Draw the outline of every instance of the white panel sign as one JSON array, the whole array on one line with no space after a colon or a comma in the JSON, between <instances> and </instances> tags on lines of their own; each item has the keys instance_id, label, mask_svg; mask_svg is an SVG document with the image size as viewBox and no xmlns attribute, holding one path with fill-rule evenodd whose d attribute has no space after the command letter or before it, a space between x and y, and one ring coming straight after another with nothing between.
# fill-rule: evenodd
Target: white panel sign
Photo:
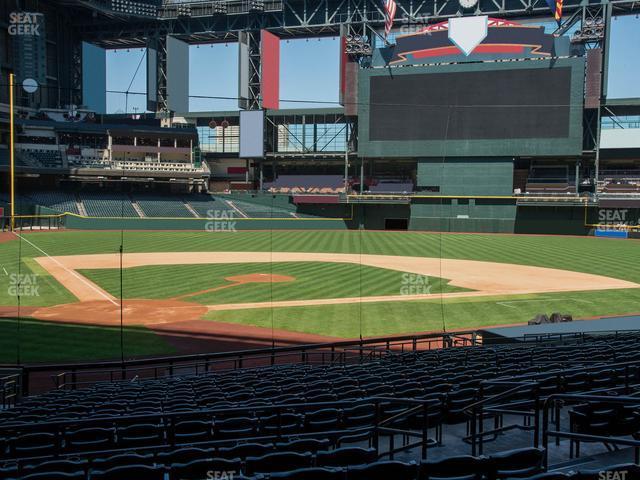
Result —
<instances>
[{"instance_id":1,"label":"white panel sign","mask_svg":"<svg viewBox=\"0 0 640 480\"><path fill-rule=\"evenodd\" d=\"M448 25L448 35L450 40L467 56L485 39L488 33L488 16L469 16L471 17L450 18Z\"/></svg>"},{"instance_id":2,"label":"white panel sign","mask_svg":"<svg viewBox=\"0 0 640 480\"><path fill-rule=\"evenodd\" d=\"M239 158L262 158L264 155L264 110L244 110L239 113L240 132L239 147Z\"/></svg>"}]
</instances>

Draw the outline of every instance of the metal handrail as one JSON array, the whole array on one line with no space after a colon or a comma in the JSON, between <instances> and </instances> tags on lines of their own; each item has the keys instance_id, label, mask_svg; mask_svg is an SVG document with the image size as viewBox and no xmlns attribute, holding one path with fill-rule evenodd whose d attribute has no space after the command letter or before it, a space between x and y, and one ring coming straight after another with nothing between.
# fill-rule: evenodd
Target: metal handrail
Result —
<instances>
[{"instance_id":1,"label":"metal handrail","mask_svg":"<svg viewBox=\"0 0 640 480\"><path fill-rule=\"evenodd\" d=\"M158 375L158 371L165 370L169 370L169 374L162 377L172 376L179 370L196 370L192 374L198 375L200 367L204 367L205 374L210 373L215 365L233 362L234 369L243 368L244 362L248 360L254 361L259 360L270 360L270 365L275 365L275 358L301 354L303 364L313 364L309 357L311 355L322 355L322 360L319 364L334 364L336 360L341 364L346 363L346 353L350 350L346 350L339 352L331 352L331 358L329 362L324 362L324 356L329 352L297 352L285 353L277 357L273 355L265 355L244 357L241 355L234 359L224 359L209 361L202 363L195 363L177 364L171 363L164 365L159 365L132 369L98 370L93 370L83 371L84 375L102 374L111 373L109 382L128 381L127 373L138 374L149 371L154 371L154 376L150 379L155 379L162 378ZM65 389L69 385L74 390L77 386L96 383L96 381L81 382L74 378L78 373L73 369L71 372L61 372L52 376L57 389ZM66 376L72 376L72 381L67 383ZM119 373L120 378L115 378L113 373ZM63 379L61 383L59 379Z\"/></svg>"},{"instance_id":2,"label":"metal handrail","mask_svg":"<svg viewBox=\"0 0 640 480\"><path fill-rule=\"evenodd\" d=\"M389 345L390 351L397 346L401 346L411 343L414 349L420 344L442 338L443 334L439 333L429 333L429 334L375 338L334 342L259 349L165 357L158 358L86 363L58 364L24 365L22 383L23 395L28 396L30 389L30 374L41 372L62 372L75 379L79 373L90 374L102 374L115 380L118 372L121 379L126 379L126 372L137 366L149 366L145 369L133 369L137 372L148 371L157 371L161 369L169 369L169 377L176 368L198 368L203 365L206 371L211 364L233 363L234 369L243 367L245 361L269 359L271 365L276 364L276 359L285 356L300 355L302 359L315 352L325 350L324 355L340 356L349 347L356 347L364 351L366 346L385 344ZM345 353L342 357L343 363L346 358ZM71 385L77 383L73 379Z\"/></svg>"},{"instance_id":3,"label":"metal handrail","mask_svg":"<svg viewBox=\"0 0 640 480\"><path fill-rule=\"evenodd\" d=\"M224 352L197 354L117 361L79 363L27 365L22 366L22 395L27 396L30 392L30 374L41 372L65 372L73 378L82 373L98 373L116 379L115 373L119 372L121 379L126 379L126 373L136 367L147 367L146 370L168 369L170 376L176 368L198 368L203 365L207 371L210 364L233 363L233 368L242 368L245 361L269 358L274 365L277 358L299 354L303 358L313 353L325 350L324 355L340 355L350 347L360 348L363 352L368 346L372 348L376 345L386 345L390 353L398 346L404 351L404 346L410 344L413 351L418 350L418 345L426 345L430 348L435 344L439 347L457 347L451 339L460 338L472 345L481 337L481 331L475 330L434 333L415 335L383 337L335 342ZM596 332L597 335L639 333L640 330L612 330L605 332ZM574 335L580 335L575 342L584 341L587 334L574 331ZM341 361L346 360L346 354L342 356ZM15 368L15 364L6 366Z\"/></svg>"},{"instance_id":4,"label":"metal handrail","mask_svg":"<svg viewBox=\"0 0 640 480\"><path fill-rule=\"evenodd\" d=\"M290 352L328 348L335 348L351 346L379 344L389 342L398 342L406 340L436 338L444 335L440 333L426 333L428 334L400 336L367 338L360 340L348 340L336 342L317 343L280 347L271 347L256 349L225 352L195 354L139 359L120 361L111 361L75 363L51 364L24 365L24 368L34 371L62 370L75 368L80 369L98 368L111 366L115 367L140 365L151 364L156 364L160 362L181 362L191 360L202 360L210 358L219 358L258 354ZM466 333L475 333L474 329L457 334Z\"/></svg>"},{"instance_id":5,"label":"metal handrail","mask_svg":"<svg viewBox=\"0 0 640 480\"><path fill-rule=\"evenodd\" d=\"M582 440L606 442L614 445L618 444L628 446L640 447L640 440L630 440L626 438L607 436L585 434L570 432L564 432L557 430L549 430L549 408L558 401L574 400L577 402L599 402L627 404L631 404L636 405L640 404L640 398L631 396L610 396L579 394L552 394L543 402L542 409L542 444L544 451L544 462L545 470L548 466L548 447L549 437L564 438Z\"/></svg>"},{"instance_id":6,"label":"metal handrail","mask_svg":"<svg viewBox=\"0 0 640 480\"><path fill-rule=\"evenodd\" d=\"M472 455L476 454L477 445L479 445L480 454L482 454L483 440L485 434L482 430L483 420L482 421L483 410L486 404L500 400L505 400L517 393L522 391L522 387L529 385L535 389L539 386L539 382L534 378L547 377L551 374L555 373L559 382L568 374L595 371L604 369L625 367L625 384L623 388L628 391L629 385L629 374L628 367L640 365L640 360L617 363L601 363L597 365L565 369L557 372L527 374L517 377L523 379L522 381L512 380L501 380L500 378L493 380L488 380L481 382L478 395L481 399L465 408L464 410L467 415L471 417L471 433ZM498 384L511 385L516 385L515 387L506 391L490 397L482 398L485 386ZM536 408L534 415L534 447L539 445L540 422L539 415L539 395L534 391L535 396L534 401ZM480 422L481 430L479 434L476 431L476 424L478 415L480 415ZM476 437L480 439L478 443Z\"/></svg>"},{"instance_id":7,"label":"metal handrail","mask_svg":"<svg viewBox=\"0 0 640 480\"><path fill-rule=\"evenodd\" d=\"M0 409L7 409L16 404L20 394L20 385L21 373L15 373L0 377Z\"/></svg>"},{"instance_id":8,"label":"metal handrail","mask_svg":"<svg viewBox=\"0 0 640 480\"><path fill-rule=\"evenodd\" d=\"M484 429L484 406L491 401L504 400L518 393L522 393L523 387L532 387L537 405L537 394L538 382L489 380L481 383L478 393L479 400L473 404L464 409L464 413L470 417L471 423L471 432L470 434L473 457L477 454L483 455L484 439L485 434ZM514 387L506 391L490 397L482 398L484 391L484 386L489 384L500 385L515 385ZM536 414L534 424L534 441L536 447L538 443L539 420ZM480 431L477 433L477 423L478 415L480 420Z\"/></svg>"},{"instance_id":9,"label":"metal handrail","mask_svg":"<svg viewBox=\"0 0 640 480\"><path fill-rule=\"evenodd\" d=\"M382 358L384 354L393 355L396 347L401 347L401 353L405 352L404 346L410 343L413 351L418 350L418 346L426 342L430 350L433 339L429 338L422 340L414 340L410 342L404 342L394 343L387 341L385 345L377 347L377 343L371 347L359 346L352 348L346 348L339 351L332 350L330 362L325 362L325 357L329 352L322 351L316 352L303 350L299 352L285 352L275 356L274 354L244 357L240 356L234 360L223 359L210 361L203 363L172 364L131 369L101 370L82 371L86 375L110 373L109 382L123 381L128 379L126 373L138 374L149 371L154 371L153 379L160 378L157 371L170 370L165 376L173 376L177 370L195 370L194 374L198 376L200 367L204 367L204 375L215 369L216 365L226 364L232 361L234 369L242 368L245 361L270 360L270 364L274 366L276 358L301 355L301 363L312 364L311 356L319 355L323 358L319 363L323 365L346 364L349 358L371 361L377 358ZM92 384L96 381L77 381L75 371L70 372L62 372L52 376L57 389L66 389L69 385L73 390L79 386ZM490 352L494 352L497 365L499 361L498 353L494 348L484 347ZM465 365L468 364L469 350L465 355ZM563 348L578 348L573 345L567 345ZM347 357L350 352L357 354L352 357ZM442 340L437 339L438 344L442 343ZM66 381L71 375L71 382Z\"/></svg>"}]
</instances>

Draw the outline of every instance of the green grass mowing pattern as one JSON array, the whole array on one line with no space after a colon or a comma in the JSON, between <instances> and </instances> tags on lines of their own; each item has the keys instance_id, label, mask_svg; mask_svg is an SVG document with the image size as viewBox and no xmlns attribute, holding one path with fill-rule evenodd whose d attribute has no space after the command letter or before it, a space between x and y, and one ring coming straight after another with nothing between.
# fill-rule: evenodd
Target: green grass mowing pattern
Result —
<instances>
[{"instance_id":1,"label":"green grass mowing pattern","mask_svg":"<svg viewBox=\"0 0 640 480\"><path fill-rule=\"evenodd\" d=\"M129 231L124 233L124 252L221 251L279 251L357 253L454 258L532 265L591 273L640 282L640 241L581 237L513 235L445 234L421 232L314 231L180 232ZM108 231L93 231L87 232L62 231L26 234L25 238L51 255L103 253L117 253L120 245L120 232ZM0 245L0 264L16 260L16 241ZM22 254L27 257L42 256L35 248L23 242Z\"/></svg>"},{"instance_id":2,"label":"green grass mowing pattern","mask_svg":"<svg viewBox=\"0 0 640 480\"><path fill-rule=\"evenodd\" d=\"M419 288L419 279L407 279L404 272L354 264L310 262L281 262L277 263L176 265L135 267L124 269L123 282L126 298L164 299L230 284L225 278L232 276L258 273L293 276L296 281L279 283L249 283L190 297L186 300L204 304L242 303L327 298L335 298L402 294L405 286L411 282ZM79 272L115 296L120 296L119 269L93 269ZM443 292L466 291L449 285L439 279L429 278L427 283L432 292ZM425 293L419 289L413 293Z\"/></svg>"},{"instance_id":3,"label":"green grass mowing pattern","mask_svg":"<svg viewBox=\"0 0 640 480\"><path fill-rule=\"evenodd\" d=\"M445 299L442 303L438 300L419 300L404 302L389 302L299 307L285 307L273 309L273 327L278 329L346 338L357 338L361 333L363 337L433 331L464 329L472 329L477 327L526 322L540 312L556 312L570 313L576 317L601 316L634 313L640 313L640 291L635 289L586 292L560 293L533 295L516 295L507 297ZM272 309L245 310L209 312L205 318L217 321L253 325L272 328Z\"/></svg>"},{"instance_id":4,"label":"green grass mowing pattern","mask_svg":"<svg viewBox=\"0 0 640 480\"><path fill-rule=\"evenodd\" d=\"M0 319L0 363L15 363L17 360L19 339L21 363L61 362L85 360L98 360L120 358L120 328L65 324L22 319L19 323L16 319ZM137 327L124 327L124 348L125 358L175 353L175 349L162 338L146 328Z\"/></svg>"},{"instance_id":5,"label":"green grass mowing pattern","mask_svg":"<svg viewBox=\"0 0 640 480\"><path fill-rule=\"evenodd\" d=\"M0 306L17 306L17 287L20 283L25 284L33 280L35 289L24 289L20 299L21 306L47 306L78 301L72 294L44 270L33 258L32 253L34 249L23 242L21 249L18 241L0 244ZM26 246L31 250L27 254Z\"/></svg>"}]
</instances>

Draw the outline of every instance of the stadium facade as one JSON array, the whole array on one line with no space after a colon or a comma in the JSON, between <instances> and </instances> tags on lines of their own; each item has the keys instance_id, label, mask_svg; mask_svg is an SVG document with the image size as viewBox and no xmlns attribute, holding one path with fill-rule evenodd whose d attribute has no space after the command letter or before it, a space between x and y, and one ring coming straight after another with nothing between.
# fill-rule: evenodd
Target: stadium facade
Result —
<instances>
[{"instance_id":1,"label":"stadium facade","mask_svg":"<svg viewBox=\"0 0 640 480\"><path fill-rule=\"evenodd\" d=\"M312 222L292 222L300 218L331 219L330 228L406 229L447 231L586 234L614 230L634 235L640 219L640 125L640 99L607 99L611 23L613 17L637 13L636 2L614 1L588 5L575 1L564 1L564 15L557 28L539 26L551 17L547 5L534 2L480 2L470 10L454 0L403 5L389 42L380 41L384 15L379 4L367 1L365 10L350 2L295 1L236 2L80 1L3 2L2 77L16 74L16 183L22 195L16 202L22 215L74 213L71 223L89 219L99 228L114 226L95 217L203 217L209 201L221 200L243 218L262 217L246 227L263 228L276 210L291 221L286 228L319 226ZM320 36L341 36L340 104L334 108L280 109L278 94L279 40ZM189 45L238 41L239 111L189 112ZM117 48L146 48L147 113L106 114L106 50ZM1 126L0 174L4 186L9 185L8 144L8 88L0 92ZM456 38L461 19L472 19L476 38ZM107 207L112 195L127 199L127 213ZM262 112L259 129L239 112ZM21 87L24 79L34 79L40 87L33 94ZM167 222L142 222L140 228L174 228ZM163 201L164 216L140 205ZM106 208L87 209L87 204L102 199Z\"/></svg>"}]
</instances>

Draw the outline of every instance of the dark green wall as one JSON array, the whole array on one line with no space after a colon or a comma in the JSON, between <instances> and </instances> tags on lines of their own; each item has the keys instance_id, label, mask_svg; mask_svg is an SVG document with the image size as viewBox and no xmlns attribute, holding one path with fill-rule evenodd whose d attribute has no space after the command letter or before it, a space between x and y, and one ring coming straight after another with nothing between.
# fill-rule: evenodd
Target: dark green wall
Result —
<instances>
[{"instance_id":1,"label":"dark green wall","mask_svg":"<svg viewBox=\"0 0 640 480\"><path fill-rule=\"evenodd\" d=\"M439 195L481 195L485 196L496 195L511 195L513 191L513 162L511 158L467 158L453 158L445 160L433 158L426 158L418 159L417 168L417 185L419 190L427 186L436 186L440 188Z\"/></svg>"},{"instance_id":2,"label":"dark green wall","mask_svg":"<svg viewBox=\"0 0 640 480\"><path fill-rule=\"evenodd\" d=\"M385 230L385 219L405 219L409 220L411 213L409 204L377 204L375 205L358 205L354 212L354 218L364 229L371 230Z\"/></svg>"},{"instance_id":3,"label":"dark green wall","mask_svg":"<svg viewBox=\"0 0 640 480\"><path fill-rule=\"evenodd\" d=\"M585 235L589 234L591 229L585 225L584 217L585 213L584 207L550 206L519 206L515 229L515 233L532 234L556 234L579 235Z\"/></svg>"},{"instance_id":4,"label":"dark green wall","mask_svg":"<svg viewBox=\"0 0 640 480\"><path fill-rule=\"evenodd\" d=\"M138 218L86 218L74 216L67 216L65 223L66 228L75 229L102 230L118 230L122 229L141 230L200 230L204 231L254 230L310 229L327 230L333 229L340 230L355 227L352 221L340 219L317 220L313 219L250 219L234 218L227 222L223 220L217 222L213 220L201 219L170 219Z\"/></svg>"},{"instance_id":5,"label":"dark green wall","mask_svg":"<svg viewBox=\"0 0 640 480\"><path fill-rule=\"evenodd\" d=\"M495 232L510 233L514 231L516 218L516 209L515 200L509 199L484 199L472 198L468 199L454 198L422 198L413 200L411 207L411 219L409 229L414 230L427 230L465 232Z\"/></svg>"},{"instance_id":6,"label":"dark green wall","mask_svg":"<svg viewBox=\"0 0 640 480\"><path fill-rule=\"evenodd\" d=\"M410 230L421 230L485 232L513 232L516 218L516 207L514 199L486 198L414 198L411 205L411 215ZM438 196L511 196L513 189L513 162L511 158L450 158L445 161L433 158L418 159L417 174L418 190L428 186L439 188Z\"/></svg>"}]
</instances>

